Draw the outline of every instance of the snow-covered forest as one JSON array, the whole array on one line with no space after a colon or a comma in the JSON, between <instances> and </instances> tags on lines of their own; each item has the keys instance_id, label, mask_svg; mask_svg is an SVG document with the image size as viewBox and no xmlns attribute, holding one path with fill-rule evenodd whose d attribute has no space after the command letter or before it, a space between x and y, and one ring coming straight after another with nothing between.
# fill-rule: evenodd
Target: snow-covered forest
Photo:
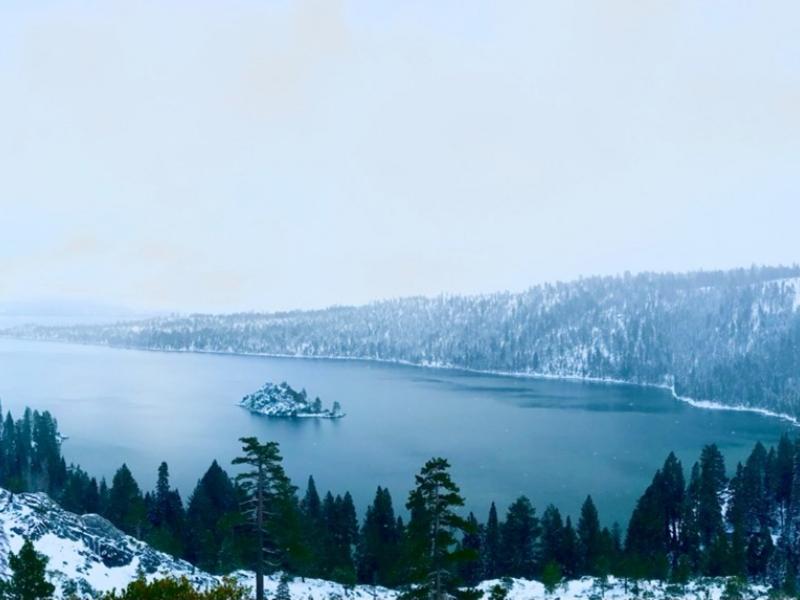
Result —
<instances>
[{"instance_id":1,"label":"snow-covered forest","mask_svg":"<svg viewBox=\"0 0 800 600\"><path fill-rule=\"evenodd\" d=\"M674 386L678 395L736 406L757 407L798 417L800 410L800 266L679 274L645 274L595 278L537 286L523 292L468 296L417 297L383 301L357 307L336 307L312 311L176 316L108 325L61 327L23 327L5 332L17 336L150 349L361 358L515 373L611 379Z\"/></svg>"}]
</instances>

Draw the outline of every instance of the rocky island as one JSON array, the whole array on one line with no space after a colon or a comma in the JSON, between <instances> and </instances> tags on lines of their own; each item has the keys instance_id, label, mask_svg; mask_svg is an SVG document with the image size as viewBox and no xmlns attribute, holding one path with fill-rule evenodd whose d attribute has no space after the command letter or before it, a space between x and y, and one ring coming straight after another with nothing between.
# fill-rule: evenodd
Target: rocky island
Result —
<instances>
[{"instance_id":1,"label":"rocky island","mask_svg":"<svg viewBox=\"0 0 800 600\"><path fill-rule=\"evenodd\" d=\"M320 398L316 397L313 401L309 399L305 388L298 392L285 382L278 384L267 382L257 391L246 396L240 401L240 405L254 413L272 417L295 418L327 418L334 419L346 416L338 402L334 402L331 409L323 408Z\"/></svg>"}]
</instances>

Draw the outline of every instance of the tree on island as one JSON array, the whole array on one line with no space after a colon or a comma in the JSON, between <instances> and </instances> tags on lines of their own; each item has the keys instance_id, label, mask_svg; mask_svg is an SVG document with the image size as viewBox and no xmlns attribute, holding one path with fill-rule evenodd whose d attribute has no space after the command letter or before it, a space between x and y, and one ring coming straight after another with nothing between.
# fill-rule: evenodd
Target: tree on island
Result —
<instances>
[{"instance_id":1,"label":"tree on island","mask_svg":"<svg viewBox=\"0 0 800 600\"><path fill-rule=\"evenodd\" d=\"M36 551L32 543L26 539L18 554L9 554L9 566L11 570L11 579L6 582L0 581L0 600L46 600L51 598L56 588L45 577L48 558Z\"/></svg>"},{"instance_id":2,"label":"tree on island","mask_svg":"<svg viewBox=\"0 0 800 600\"><path fill-rule=\"evenodd\" d=\"M255 536L255 561L254 568L256 580L256 600L264 600L264 567L277 568L280 564L281 554L275 547L275 533L271 527L273 518L277 515L280 502L293 494L294 490L282 466L282 459L277 442L260 443L256 437L241 437L243 455L232 460L234 465L243 465L251 468L237 475L236 480L245 496L243 510L251 525Z\"/></svg>"}]
</instances>

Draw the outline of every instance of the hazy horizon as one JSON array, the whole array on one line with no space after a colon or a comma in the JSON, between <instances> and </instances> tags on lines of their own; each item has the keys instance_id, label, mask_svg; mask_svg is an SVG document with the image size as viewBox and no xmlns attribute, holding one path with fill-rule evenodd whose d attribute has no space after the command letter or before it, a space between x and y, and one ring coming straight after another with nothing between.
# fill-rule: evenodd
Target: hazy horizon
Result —
<instances>
[{"instance_id":1,"label":"hazy horizon","mask_svg":"<svg viewBox=\"0 0 800 600\"><path fill-rule=\"evenodd\" d=\"M762 5L701 6L686 1L655 7L631 2L532 4L320 2L216 3L6 3L0 11L0 128L0 303L38 302L123 307L136 311L220 312L307 309L409 296L520 291L541 283L621 273L710 270L796 263L800 148L800 5L786 1Z\"/></svg>"}]
</instances>

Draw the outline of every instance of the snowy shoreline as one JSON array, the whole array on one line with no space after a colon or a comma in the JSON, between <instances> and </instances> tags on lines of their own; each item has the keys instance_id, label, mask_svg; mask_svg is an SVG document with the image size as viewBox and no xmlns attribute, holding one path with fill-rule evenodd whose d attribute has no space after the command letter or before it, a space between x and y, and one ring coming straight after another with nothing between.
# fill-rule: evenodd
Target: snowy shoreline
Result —
<instances>
[{"instance_id":1,"label":"snowy shoreline","mask_svg":"<svg viewBox=\"0 0 800 600\"><path fill-rule=\"evenodd\" d=\"M728 405L708 400L700 400L678 394L673 384L660 384L625 380L608 377L597 377L568 374L559 374L528 372L513 372L494 370L484 370L433 362L424 362L420 363L401 359L389 359L369 357L355 357L331 355L316 355L246 352L230 350L210 350L191 348L164 348L115 345L99 342L84 342L0 335L2 338L37 342L56 343L148 352L209 354L213 355L315 360L346 361L356 361L439 370L446 370L492 376L592 383L615 385L625 385L666 390L670 392L674 399L699 409L754 413L763 416L788 422L795 426L800 426L800 419L784 413L779 413L766 409L741 405Z\"/></svg>"}]
</instances>

